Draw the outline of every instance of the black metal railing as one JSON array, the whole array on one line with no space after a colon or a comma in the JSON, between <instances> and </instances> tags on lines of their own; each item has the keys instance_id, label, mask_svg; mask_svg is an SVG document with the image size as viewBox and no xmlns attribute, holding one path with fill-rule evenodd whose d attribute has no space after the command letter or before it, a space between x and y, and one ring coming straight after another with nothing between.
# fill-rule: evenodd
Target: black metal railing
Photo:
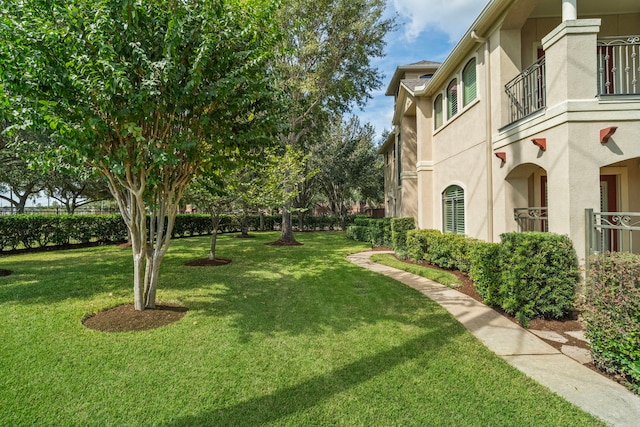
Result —
<instances>
[{"instance_id":1,"label":"black metal railing","mask_svg":"<svg viewBox=\"0 0 640 427\"><path fill-rule=\"evenodd\" d=\"M529 115L546 107L545 57L542 57L505 85L505 91L510 102L510 123L517 121Z\"/></svg>"}]
</instances>

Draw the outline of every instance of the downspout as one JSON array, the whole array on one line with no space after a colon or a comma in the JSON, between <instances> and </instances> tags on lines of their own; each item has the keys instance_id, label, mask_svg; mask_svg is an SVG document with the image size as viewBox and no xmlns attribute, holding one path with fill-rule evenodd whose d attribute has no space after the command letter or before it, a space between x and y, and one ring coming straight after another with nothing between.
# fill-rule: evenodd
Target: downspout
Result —
<instances>
[{"instance_id":1,"label":"downspout","mask_svg":"<svg viewBox=\"0 0 640 427\"><path fill-rule=\"evenodd\" d=\"M489 40L485 37L480 37L474 29L470 34L472 40L478 43L484 43L485 73L485 93L486 137L486 157L487 179L486 185L487 197L487 226L488 242L494 242L494 204L492 159L493 159L492 136L491 91L491 65Z\"/></svg>"}]
</instances>

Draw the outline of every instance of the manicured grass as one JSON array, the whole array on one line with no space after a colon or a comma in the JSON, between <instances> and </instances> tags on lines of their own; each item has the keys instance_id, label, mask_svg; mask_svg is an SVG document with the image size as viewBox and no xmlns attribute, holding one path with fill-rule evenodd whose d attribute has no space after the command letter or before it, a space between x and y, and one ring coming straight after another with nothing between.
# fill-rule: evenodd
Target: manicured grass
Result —
<instances>
[{"instance_id":1,"label":"manicured grass","mask_svg":"<svg viewBox=\"0 0 640 427\"><path fill-rule=\"evenodd\" d=\"M181 303L190 309L180 322L148 332L102 333L84 328L80 320L85 314L132 300L130 249L112 246L0 258L0 268L14 270L14 275L0 278L0 420L2 425L64 425L255 426L259 425L422 426L564 426L601 424L517 371L488 350L442 308L408 287L350 264L344 256L367 247L345 239L342 233L298 233L302 247L273 247L264 245L278 236L270 232L253 239L235 239L229 235L220 236L219 255L234 261L223 267L186 267L184 262L207 256L208 237L175 240L164 261L157 301Z\"/></svg>"},{"instance_id":2,"label":"manicured grass","mask_svg":"<svg viewBox=\"0 0 640 427\"><path fill-rule=\"evenodd\" d=\"M372 261L388 266L415 274L437 282L443 285L455 288L461 286L459 279L453 274L445 271L423 267L419 265L403 262L391 255L387 254L374 254L371 258Z\"/></svg>"}]
</instances>

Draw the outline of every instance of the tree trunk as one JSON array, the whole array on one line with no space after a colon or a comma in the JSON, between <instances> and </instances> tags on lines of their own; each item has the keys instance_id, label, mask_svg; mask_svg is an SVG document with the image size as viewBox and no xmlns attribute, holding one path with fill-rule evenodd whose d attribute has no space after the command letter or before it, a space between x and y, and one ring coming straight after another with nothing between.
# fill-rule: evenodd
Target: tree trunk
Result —
<instances>
[{"instance_id":1,"label":"tree trunk","mask_svg":"<svg viewBox=\"0 0 640 427\"><path fill-rule=\"evenodd\" d=\"M259 211L260 229L260 231L265 231L265 219L264 217L265 215L263 211Z\"/></svg>"},{"instance_id":2,"label":"tree trunk","mask_svg":"<svg viewBox=\"0 0 640 427\"><path fill-rule=\"evenodd\" d=\"M296 242L293 233L292 220L292 216L290 210L290 203L287 203L287 205L284 209L282 215L282 220L281 235L279 239L280 242L286 244L295 244Z\"/></svg>"},{"instance_id":3,"label":"tree trunk","mask_svg":"<svg viewBox=\"0 0 640 427\"><path fill-rule=\"evenodd\" d=\"M212 215L211 218L213 227L212 234L211 244L210 247L209 260L215 260L216 258L216 249L218 229L220 221L220 216L218 215Z\"/></svg>"}]
</instances>

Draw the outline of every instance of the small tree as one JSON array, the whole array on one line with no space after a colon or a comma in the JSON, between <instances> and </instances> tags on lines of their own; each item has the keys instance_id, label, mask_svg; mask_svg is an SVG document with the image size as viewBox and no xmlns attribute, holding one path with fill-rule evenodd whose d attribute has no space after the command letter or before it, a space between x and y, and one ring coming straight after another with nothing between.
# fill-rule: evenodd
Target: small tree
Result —
<instances>
[{"instance_id":1,"label":"small tree","mask_svg":"<svg viewBox=\"0 0 640 427\"><path fill-rule=\"evenodd\" d=\"M137 310L154 307L160 264L168 249L178 205L189 182L204 168L214 168L219 159L269 141L264 135L270 126L275 97L268 68L275 34L269 1L219 0L180 1L170 0L71 0L59 3L42 0L24 0L3 5L3 23L0 27L0 67L6 70L0 83L1 106L26 127L49 128L56 136L61 149L98 169L106 178L129 230L134 262L134 305Z\"/></svg>"},{"instance_id":2,"label":"small tree","mask_svg":"<svg viewBox=\"0 0 640 427\"><path fill-rule=\"evenodd\" d=\"M212 235L209 254L209 260L216 260L217 235L222 214L229 211L234 200L234 196L226 189L224 183L218 174L204 174L195 178L188 187L185 193L185 201L196 205L199 211L203 212L210 215L212 223Z\"/></svg>"}]
</instances>

